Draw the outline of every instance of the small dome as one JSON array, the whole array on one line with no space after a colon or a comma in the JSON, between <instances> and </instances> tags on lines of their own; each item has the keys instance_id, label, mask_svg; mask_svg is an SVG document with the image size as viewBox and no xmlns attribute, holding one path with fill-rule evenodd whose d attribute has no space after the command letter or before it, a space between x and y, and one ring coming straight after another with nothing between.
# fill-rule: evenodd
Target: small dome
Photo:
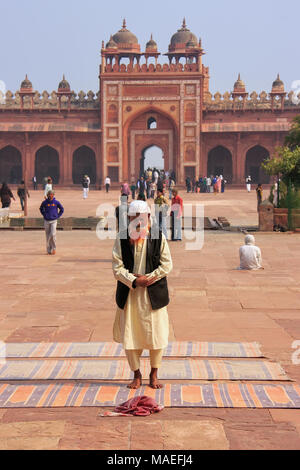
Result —
<instances>
[{"instance_id":1,"label":"small dome","mask_svg":"<svg viewBox=\"0 0 300 470\"><path fill-rule=\"evenodd\" d=\"M65 75L63 75L63 79L59 84L58 89L70 90L70 85L67 80L66 82Z\"/></svg>"},{"instance_id":2,"label":"small dome","mask_svg":"<svg viewBox=\"0 0 300 470\"><path fill-rule=\"evenodd\" d=\"M138 44L138 40L136 36L128 30L126 28L126 22L124 19L122 29L120 30L115 34L114 34L112 38L114 42L118 45L119 44L132 44L136 45Z\"/></svg>"},{"instance_id":3,"label":"small dome","mask_svg":"<svg viewBox=\"0 0 300 470\"><path fill-rule=\"evenodd\" d=\"M280 77L278 73L276 80L275 80L272 85L272 89L277 88L275 89L280 89L284 90L284 84L282 80L281 81Z\"/></svg>"},{"instance_id":4,"label":"small dome","mask_svg":"<svg viewBox=\"0 0 300 470\"><path fill-rule=\"evenodd\" d=\"M113 48L117 48L117 44L113 39L112 35L111 34L110 39L106 45L107 50L109 47L110 49Z\"/></svg>"},{"instance_id":5,"label":"small dome","mask_svg":"<svg viewBox=\"0 0 300 470\"><path fill-rule=\"evenodd\" d=\"M27 73L25 79L25 80L22 81L21 86L20 88L23 89L32 89L32 84L28 78Z\"/></svg>"},{"instance_id":6,"label":"small dome","mask_svg":"<svg viewBox=\"0 0 300 470\"><path fill-rule=\"evenodd\" d=\"M151 37L150 39L147 43L146 45L146 49L157 50L157 44L153 39L153 37L151 33Z\"/></svg>"},{"instance_id":7,"label":"small dome","mask_svg":"<svg viewBox=\"0 0 300 470\"><path fill-rule=\"evenodd\" d=\"M240 75L239 73L238 79L235 83L234 86L234 90L238 90L243 89L245 90L245 83L241 80Z\"/></svg>"},{"instance_id":8,"label":"small dome","mask_svg":"<svg viewBox=\"0 0 300 470\"><path fill-rule=\"evenodd\" d=\"M182 28L180 29L172 36L170 44L171 47L174 47L179 44L185 44L185 45L190 42L191 42L196 45L197 45L197 37L186 27L186 23L185 18L183 21Z\"/></svg>"}]
</instances>

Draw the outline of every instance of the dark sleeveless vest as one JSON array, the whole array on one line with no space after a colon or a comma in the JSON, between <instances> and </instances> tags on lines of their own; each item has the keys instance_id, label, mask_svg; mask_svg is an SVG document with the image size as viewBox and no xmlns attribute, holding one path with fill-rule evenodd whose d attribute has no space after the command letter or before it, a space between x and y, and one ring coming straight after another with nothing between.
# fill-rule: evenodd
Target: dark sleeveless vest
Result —
<instances>
[{"instance_id":1,"label":"dark sleeveless vest","mask_svg":"<svg viewBox=\"0 0 300 470\"><path fill-rule=\"evenodd\" d=\"M169 295L168 291L167 278L164 277L147 288L151 304L153 310L159 309L165 307L169 302ZM150 236L147 240L146 270L145 274L150 273L159 267L160 263L160 254L162 234L163 233L159 232L159 239L151 239ZM120 240L123 263L125 268L131 273L133 272L134 264L134 246L130 242L128 234L127 235L127 239L122 239ZM130 288L121 282L117 281L116 302L119 308L124 309Z\"/></svg>"}]
</instances>

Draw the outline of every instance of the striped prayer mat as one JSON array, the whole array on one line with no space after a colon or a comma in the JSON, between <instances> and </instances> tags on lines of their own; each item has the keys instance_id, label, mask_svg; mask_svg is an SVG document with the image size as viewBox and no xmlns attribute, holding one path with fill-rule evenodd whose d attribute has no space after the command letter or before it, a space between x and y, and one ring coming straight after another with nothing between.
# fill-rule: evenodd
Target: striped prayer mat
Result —
<instances>
[{"instance_id":1,"label":"striped prayer mat","mask_svg":"<svg viewBox=\"0 0 300 470\"><path fill-rule=\"evenodd\" d=\"M78 383L30 384L16 385L5 383L0 386L0 408L70 407L112 407L120 404L135 396L144 395L152 397L160 404L166 407L177 407L252 408L300 408L300 385L271 385L230 383L216 384L218 383L196 385L166 384L162 390L154 390L148 387L144 386L137 390L130 390L125 386L91 383Z\"/></svg>"},{"instance_id":2,"label":"striped prayer mat","mask_svg":"<svg viewBox=\"0 0 300 470\"><path fill-rule=\"evenodd\" d=\"M126 359L110 360L44 360L8 360L0 368L0 381L15 380L129 380L133 375ZM163 361L159 371L159 378L167 380L187 380L191 379L210 380L290 380L279 364L266 361L245 360L241 361L233 360L169 359ZM143 376L149 375L150 369L149 359L141 359L141 372Z\"/></svg>"},{"instance_id":3,"label":"striped prayer mat","mask_svg":"<svg viewBox=\"0 0 300 470\"><path fill-rule=\"evenodd\" d=\"M124 357L125 353L121 344L110 342L89 342L87 343L4 343L0 347L0 357L15 358L44 358L51 357L55 358L66 357ZM223 357L250 358L263 357L259 344L255 342L249 343L209 342L202 342L183 341L179 342L170 342L164 353L164 357ZM148 351L143 351L143 357L148 356Z\"/></svg>"}]
</instances>

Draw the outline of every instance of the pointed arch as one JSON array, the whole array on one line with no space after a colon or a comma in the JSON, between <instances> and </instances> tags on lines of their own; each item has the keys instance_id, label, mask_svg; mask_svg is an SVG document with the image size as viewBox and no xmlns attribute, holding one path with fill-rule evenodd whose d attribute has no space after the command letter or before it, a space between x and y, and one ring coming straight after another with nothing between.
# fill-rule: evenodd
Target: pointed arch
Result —
<instances>
[{"instance_id":1,"label":"pointed arch","mask_svg":"<svg viewBox=\"0 0 300 470\"><path fill-rule=\"evenodd\" d=\"M15 146L11 145L7 145L0 150L0 182L6 182L11 184L15 184L20 183L23 177L22 157L21 153Z\"/></svg>"},{"instance_id":2,"label":"pointed arch","mask_svg":"<svg viewBox=\"0 0 300 470\"><path fill-rule=\"evenodd\" d=\"M73 152L72 167L72 178L74 184L81 184L82 179L85 174L89 176L92 185L96 183L96 156L94 151L90 147L83 145L78 148Z\"/></svg>"},{"instance_id":3,"label":"pointed arch","mask_svg":"<svg viewBox=\"0 0 300 470\"><path fill-rule=\"evenodd\" d=\"M245 176L250 175L253 183L269 184L271 178L264 171L261 166L262 162L266 159L269 158L270 154L268 150L264 146L260 145L255 145L249 149L246 153L245 164Z\"/></svg>"},{"instance_id":4,"label":"pointed arch","mask_svg":"<svg viewBox=\"0 0 300 470\"><path fill-rule=\"evenodd\" d=\"M44 146L39 148L35 155L35 173L38 183L43 183L44 177L51 177L54 184L58 184L60 177L60 168L59 155L58 151L49 145Z\"/></svg>"},{"instance_id":5,"label":"pointed arch","mask_svg":"<svg viewBox=\"0 0 300 470\"><path fill-rule=\"evenodd\" d=\"M228 183L232 183L233 173L232 155L230 151L225 146L219 145L210 150L208 154L207 165L207 176L211 176L222 175L226 179Z\"/></svg>"}]
</instances>

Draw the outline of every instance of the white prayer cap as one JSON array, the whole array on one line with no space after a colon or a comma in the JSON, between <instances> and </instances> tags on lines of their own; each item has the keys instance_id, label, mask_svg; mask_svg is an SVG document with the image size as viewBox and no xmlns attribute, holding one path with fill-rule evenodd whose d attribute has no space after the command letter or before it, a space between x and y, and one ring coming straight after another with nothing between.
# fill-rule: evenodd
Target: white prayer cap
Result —
<instances>
[{"instance_id":1,"label":"white prayer cap","mask_svg":"<svg viewBox=\"0 0 300 470\"><path fill-rule=\"evenodd\" d=\"M245 240L245 244L248 245L254 245L255 243L255 239L253 235L246 235Z\"/></svg>"},{"instance_id":2,"label":"white prayer cap","mask_svg":"<svg viewBox=\"0 0 300 470\"><path fill-rule=\"evenodd\" d=\"M128 213L129 216L134 216L138 213L142 214L145 213L149 213L150 211L148 205L145 201L139 200L135 200L130 203Z\"/></svg>"}]
</instances>

